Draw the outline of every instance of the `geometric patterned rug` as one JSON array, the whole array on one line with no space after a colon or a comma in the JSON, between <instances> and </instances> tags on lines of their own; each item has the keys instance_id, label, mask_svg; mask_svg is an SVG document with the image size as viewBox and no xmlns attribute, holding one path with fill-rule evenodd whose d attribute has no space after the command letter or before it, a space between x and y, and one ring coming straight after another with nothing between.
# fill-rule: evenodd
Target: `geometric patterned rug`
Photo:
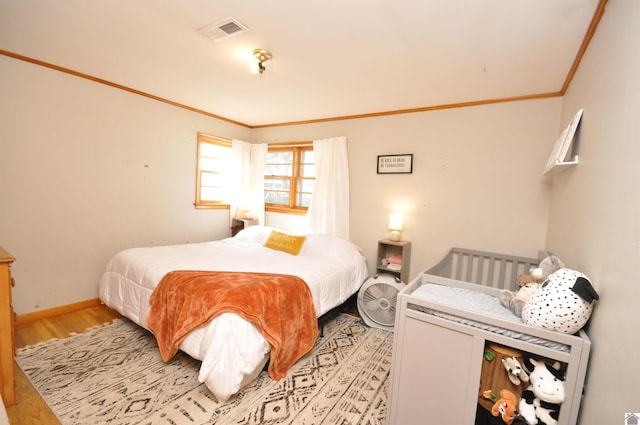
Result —
<instances>
[{"instance_id":1,"label":"geometric patterned rug","mask_svg":"<svg viewBox=\"0 0 640 425\"><path fill-rule=\"evenodd\" d=\"M318 338L312 351L299 360L280 381L273 381L264 370L256 380L227 402L219 404L206 387L197 380L200 362L181 352L166 364L162 361L153 334L125 319L118 319L109 324L63 339L49 341L17 351L16 361L63 425L89 425L234 424L292 424L301 425L324 424L342 424L383 425L386 417L388 380L391 360L393 333L364 325L360 319L344 314L340 314L324 324L324 336Z\"/></svg>"}]
</instances>

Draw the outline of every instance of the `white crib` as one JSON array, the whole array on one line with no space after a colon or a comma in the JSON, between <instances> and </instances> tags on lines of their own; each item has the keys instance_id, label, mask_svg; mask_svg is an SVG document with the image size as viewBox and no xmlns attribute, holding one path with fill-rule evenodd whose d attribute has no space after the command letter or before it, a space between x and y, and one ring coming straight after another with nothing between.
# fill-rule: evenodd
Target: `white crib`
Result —
<instances>
[{"instance_id":1,"label":"white crib","mask_svg":"<svg viewBox=\"0 0 640 425\"><path fill-rule=\"evenodd\" d=\"M539 260L485 252L455 248L439 264L425 271L400 292L398 299L389 395L390 403L386 422L390 425L402 425L416 423L463 425L476 423L484 351L489 344L496 344L550 360L558 360L566 365L565 384L566 398L561 407L557 425L573 425L577 422L591 343L584 331L571 335L529 326L500 304L499 293L502 288L514 290L518 274L527 272Z\"/></svg>"}]
</instances>

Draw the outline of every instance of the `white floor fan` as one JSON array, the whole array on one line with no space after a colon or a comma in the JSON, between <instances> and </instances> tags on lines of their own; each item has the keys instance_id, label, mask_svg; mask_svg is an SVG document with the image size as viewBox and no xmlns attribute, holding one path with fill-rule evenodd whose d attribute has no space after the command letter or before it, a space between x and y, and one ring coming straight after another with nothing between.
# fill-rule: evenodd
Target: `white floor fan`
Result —
<instances>
[{"instance_id":1,"label":"white floor fan","mask_svg":"<svg viewBox=\"0 0 640 425\"><path fill-rule=\"evenodd\" d=\"M391 331L394 329L397 298L399 291L405 286L398 277L387 273L381 273L367 279L358 292L357 302L358 312L365 323L369 326Z\"/></svg>"}]
</instances>

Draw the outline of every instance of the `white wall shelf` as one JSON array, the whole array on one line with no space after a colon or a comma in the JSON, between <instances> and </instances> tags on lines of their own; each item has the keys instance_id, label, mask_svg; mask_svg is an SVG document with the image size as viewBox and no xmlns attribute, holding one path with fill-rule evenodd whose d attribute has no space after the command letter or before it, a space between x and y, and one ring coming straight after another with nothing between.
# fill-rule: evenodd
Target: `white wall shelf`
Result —
<instances>
[{"instance_id":1,"label":"white wall shelf","mask_svg":"<svg viewBox=\"0 0 640 425\"><path fill-rule=\"evenodd\" d=\"M567 169L568 166L572 166L578 164L578 156L574 155L572 159L568 161L564 161L570 151L577 130L580 124L584 110L580 109L574 116L572 120L564 130L556 141L554 148L549 158L543 175L551 172L551 171L555 172Z\"/></svg>"},{"instance_id":2,"label":"white wall shelf","mask_svg":"<svg viewBox=\"0 0 640 425\"><path fill-rule=\"evenodd\" d=\"M559 172L567 170L569 167L577 165L579 163L579 159L577 155L569 161L558 162L546 168L543 174L546 175L553 175Z\"/></svg>"}]
</instances>

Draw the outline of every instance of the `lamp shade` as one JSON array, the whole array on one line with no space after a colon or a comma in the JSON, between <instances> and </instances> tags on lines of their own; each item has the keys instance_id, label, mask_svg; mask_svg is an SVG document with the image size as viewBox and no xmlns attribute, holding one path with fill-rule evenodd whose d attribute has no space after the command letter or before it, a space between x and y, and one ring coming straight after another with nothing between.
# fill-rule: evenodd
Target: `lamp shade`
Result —
<instances>
[{"instance_id":1,"label":"lamp shade","mask_svg":"<svg viewBox=\"0 0 640 425\"><path fill-rule=\"evenodd\" d=\"M388 227L391 231L390 234L390 239L395 242L400 241L400 232L403 227L403 215L398 213L391 213L389 217L389 222Z\"/></svg>"},{"instance_id":2,"label":"lamp shade","mask_svg":"<svg viewBox=\"0 0 640 425\"><path fill-rule=\"evenodd\" d=\"M398 213L391 213L389 217L389 221L388 228L391 230L402 230L403 228L403 215Z\"/></svg>"}]
</instances>

